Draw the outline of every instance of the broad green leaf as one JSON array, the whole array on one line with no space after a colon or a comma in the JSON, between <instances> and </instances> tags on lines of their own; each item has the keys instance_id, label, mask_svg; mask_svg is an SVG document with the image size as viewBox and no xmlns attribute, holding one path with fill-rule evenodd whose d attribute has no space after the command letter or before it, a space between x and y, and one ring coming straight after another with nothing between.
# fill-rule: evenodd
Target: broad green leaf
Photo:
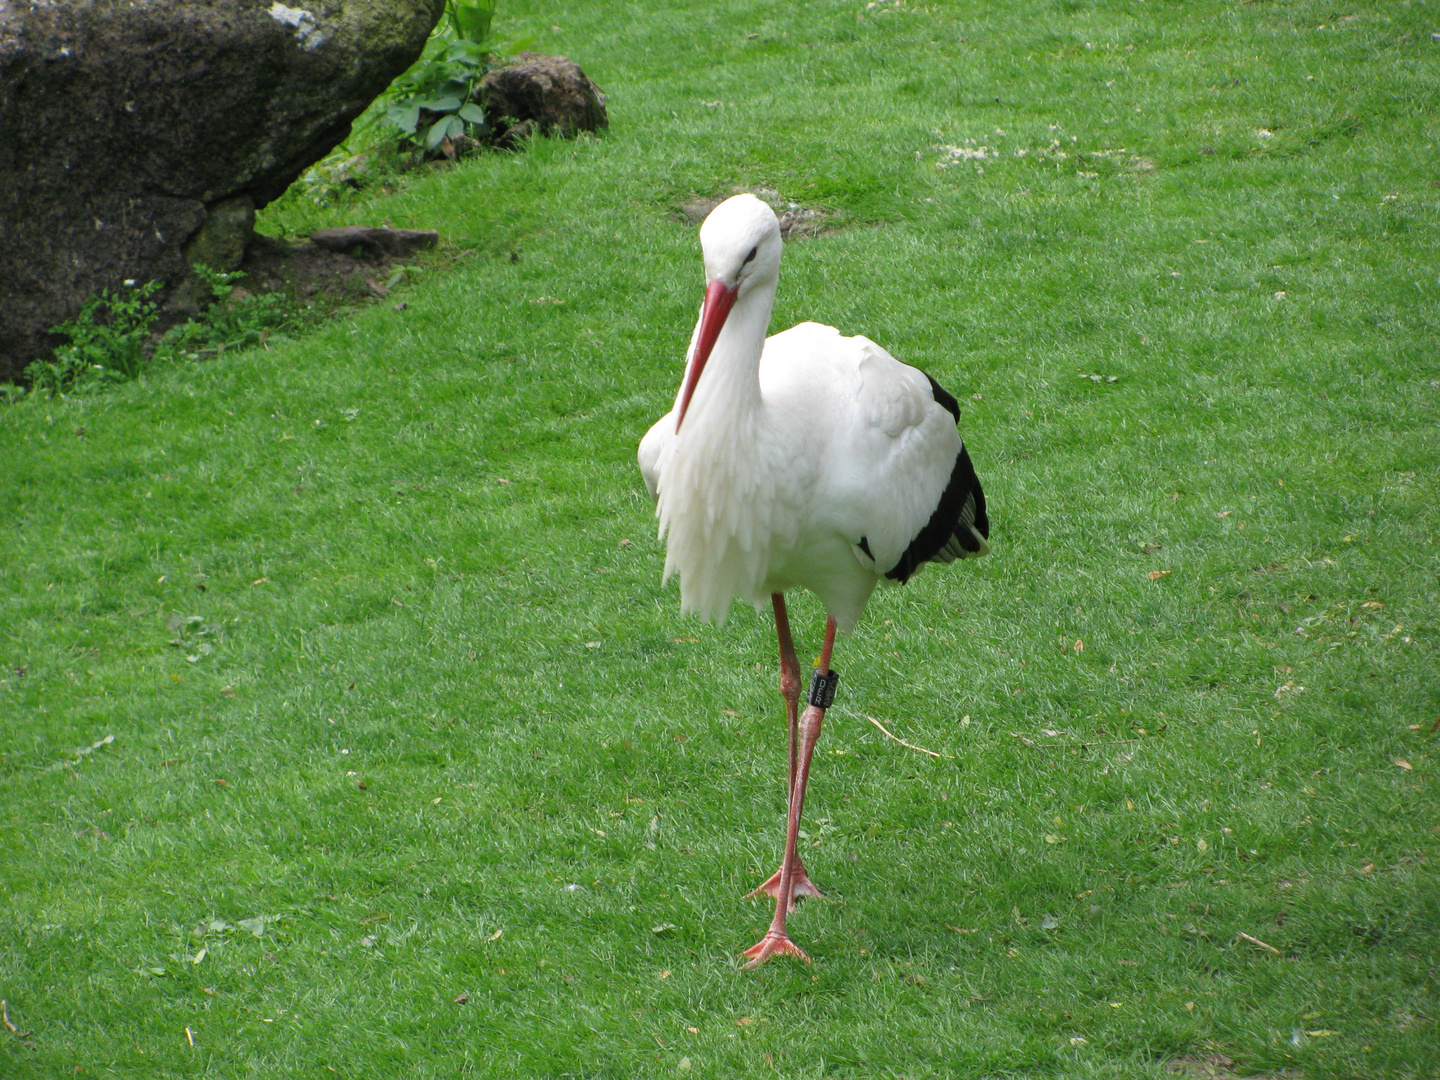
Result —
<instances>
[{"instance_id":1,"label":"broad green leaf","mask_svg":"<svg viewBox=\"0 0 1440 1080\"><path fill-rule=\"evenodd\" d=\"M477 105L473 103L467 103L459 109L457 114L460 119L470 123L481 124L485 122L485 118L483 110Z\"/></svg>"},{"instance_id":2,"label":"broad green leaf","mask_svg":"<svg viewBox=\"0 0 1440 1080\"><path fill-rule=\"evenodd\" d=\"M451 4L449 9L456 34L460 37L475 42L483 41L489 34L495 10L495 2L462 3L457 1Z\"/></svg>"},{"instance_id":3,"label":"broad green leaf","mask_svg":"<svg viewBox=\"0 0 1440 1080\"><path fill-rule=\"evenodd\" d=\"M471 67L477 66L483 62L486 56L486 50L473 42L462 40L453 42L448 48L446 55L448 61L452 63L458 63Z\"/></svg>"},{"instance_id":4,"label":"broad green leaf","mask_svg":"<svg viewBox=\"0 0 1440 1080\"><path fill-rule=\"evenodd\" d=\"M388 114L394 124L408 134L413 134L418 124L420 111L419 105L410 105L405 107L394 109Z\"/></svg>"}]
</instances>

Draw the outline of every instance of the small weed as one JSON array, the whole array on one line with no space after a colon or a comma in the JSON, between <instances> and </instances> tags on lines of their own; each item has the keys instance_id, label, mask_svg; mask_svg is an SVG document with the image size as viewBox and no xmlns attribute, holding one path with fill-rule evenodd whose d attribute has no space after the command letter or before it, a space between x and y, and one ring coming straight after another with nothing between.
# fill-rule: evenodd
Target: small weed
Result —
<instances>
[{"instance_id":1,"label":"small weed","mask_svg":"<svg viewBox=\"0 0 1440 1080\"><path fill-rule=\"evenodd\" d=\"M471 3L449 0L443 18L420 60L390 86L380 100L385 120L406 135L420 141L428 152L440 149L442 144L472 131L488 134L483 109L474 97L494 55L491 49L490 30L495 8L494 0Z\"/></svg>"},{"instance_id":2,"label":"small weed","mask_svg":"<svg viewBox=\"0 0 1440 1080\"><path fill-rule=\"evenodd\" d=\"M448 0L443 16L419 60L390 86L376 103L387 122L429 152L439 151L453 157L452 143L462 135L486 137L491 133L485 119L479 84L499 58L521 51L533 44L533 38L503 43L491 35L497 0Z\"/></svg>"},{"instance_id":3,"label":"small weed","mask_svg":"<svg viewBox=\"0 0 1440 1080\"><path fill-rule=\"evenodd\" d=\"M491 34L497 0L450 0L420 58L391 84L355 122L352 139L301 176L300 186L320 206L334 202L348 189L356 189L377 178L400 172L432 155L452 158L490 138L480 87L484 76L502 59L532 46L533 37L504 42Z\"/></svg>"},{"instance_id":4,"label":"small weed","mask_svg":"<svg viewBox=\"0 0 1440 1080\"><path fill-rule=\"evenodd\" d=\"M414 167L422 155L402 149L395 141L383 141L356 152L353 145L357 141L353 138L304 172L283 198L289 200L300 196L320 207L334 205L363 190L382 186Z\"/></svg>"},{"instance_id":5,"label":"small weed","mask_svg":"<svg viewBox=\"0 0 1440 1080\"><path fill-rule=\"evenodd\" d=\"M271 334L303 325L309 312L297 308L287 295L277 292L255 295L245 292L235 284L246 275L240 271L227 272L214 270L199 263L193 269L211 288L214 302L200 319L191 320L170 330L155 348L155 361L184 358L195 360L227 351L262 345Z\"/></svg>"},{"instance_id":6,"label":"small weed","mask_svg":"<svg viewBox=\"0 0 1440 1080\"><path fill-rule=\"evenodd\" d=\"M51 328L71 340L51 358L34 361L25 369L30 393L51 397L92 393L139 377L146 368L180 359L195 359L262 344L272 332L303 326L310 314L281 293L250 295L235 286L245 273L217 271L198 263L193 269L210 287L214 302L202 316L174 327L156 341L151 329L161 313L153 296L162 285L155 280L139 286L128 279L119 291L103 290L85 303L75 320ZM15 402L27 395L26 388L5 383L0 389L0 401Z\"/></svg>"},{"instance_id":7,"label":"small weed","mask_svg":"<svg viewBox=\"0 0 1440 1080\"><path fill-rule=\"evenodd\" d=\"M85 393L116 383L137 379L145 359L145 344L158 313L158 305L150 298L160 286L157 281L138 286L128 279L119 291L105 290L88 300L74 320L51 328L52 332L66 336L71 343L58 350L53 359L35 361L25 369L33 391L52 398L58 394Z\"/></svg>"}]
</instances>

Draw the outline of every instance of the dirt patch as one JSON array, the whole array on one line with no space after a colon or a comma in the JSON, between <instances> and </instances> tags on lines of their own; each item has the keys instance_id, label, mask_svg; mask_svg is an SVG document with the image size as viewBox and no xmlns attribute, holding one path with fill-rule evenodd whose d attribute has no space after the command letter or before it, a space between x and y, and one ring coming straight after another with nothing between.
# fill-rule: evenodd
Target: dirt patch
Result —
<instances>
[{"instance_id":1,"label":"dirt patch","mask_svg":"<svg viewBox=\"0 0 1440 1080\"><path fill-rule=\"evenodd\" d=\"M310 304L323 313L333 313L343 306L381 299L389 294L387 282L396 269L407 264L407 256L328 251L309 241L296 243L256 233L240 269L245 273L244 286L249 293L287 292L300 304Z\"/></svg>"},{"instance_id":2,"label":"dirt patch","mask_svg":"<svg viewBox=\"0 0 1440 1080\"><path fill-rule=\"evenodd\" d=\"M244 276L229 289L227 298L199 313L172 308L162 309L152 326L146 350L153 354L171 330L189 322L202 329L196 335L202 344L184 348L198 358L252 343L249 335L260 334L259 341L278 326L295 327L350 314L363 306L385 300L409 275L400 272L420 258L416 253L396 253L358 246L348 251L329 250L308 240L293 242L257 233L252 238L239 270ZM224 339L227 331L243 332L233 340ZM393 301L396 310L403 310L406 303ZM266 308L272 297L280 303ZM252 307L263 297L260 307Z\"/></svg>"},{"instance_id":3,"label":"dirt patch","mask_svg":"<svg viewBox=\"0 0 1440 1080\"><path fill-rule=\"evenodd\" d=\"M1166 1066L1167 1073L1190 1080L1248 1080L1231 1071L1235 1063L1227 1056L1218 1052L1200 1055L1185 1055L1168 1062ZM1282 1072L1247 1078L1249 1080L1301 1080L1301 1073L1287 1069Z\"/></svg>"},{"instance_id":4,"label":"dirt patch","mask_svg":"<svg viewBox=\"0 0 1440 1080\"><path fill-rule=\"evenodd\" d=\"M809 207L787 200L774 190L761 188L751 192L771 206L779 219L782 238L787 241L803 239L835 231L837 227L835 215L822 209ZM698 225L721 203L735 194L742 194L746 189L737 188L729 194L692 199L677 205L674 214L676 220L692 225Z\"/></svg>"}]
</instances>

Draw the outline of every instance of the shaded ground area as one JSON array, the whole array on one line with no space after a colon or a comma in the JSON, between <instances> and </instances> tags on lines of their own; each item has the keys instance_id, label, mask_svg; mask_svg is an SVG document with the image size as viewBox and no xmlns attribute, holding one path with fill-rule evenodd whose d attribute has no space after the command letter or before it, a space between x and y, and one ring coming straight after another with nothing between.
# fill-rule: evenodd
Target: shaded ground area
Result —
<instances>
[{"instance_id":1,"label":"shaded ground area","mask_svg":"<svg viewBox=\"0 0 1440 1080\"><path fill-rule=\"evenodd\" d=\"M408 264L406 255L367 254L358 249L347 252L329 251L308 240L298 243L257 233L242 264L244 290L248 293L286 292L300 305L312 305L322 316L338 313L343 307L383 298L389 294L389 280L398 269Z\"/></svg>"}]
</instances>

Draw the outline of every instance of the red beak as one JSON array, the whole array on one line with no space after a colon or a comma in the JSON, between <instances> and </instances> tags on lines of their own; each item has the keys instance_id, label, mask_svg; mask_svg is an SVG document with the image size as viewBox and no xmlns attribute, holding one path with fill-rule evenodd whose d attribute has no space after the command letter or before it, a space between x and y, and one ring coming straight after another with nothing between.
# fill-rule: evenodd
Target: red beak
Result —
<instances>
[{"instance_id":1,"label":"red beak","mask_svg":"<svg viewBox=\"0 0 1440 1080\"><path fill-rule=\"evenodd\" d=\"M736 299L737 290L727 287L721 280L713 280L707 287L700 318L700 330L683 386L676 423L677 433L701 374Z\"/></svg>"}]
</instances>

